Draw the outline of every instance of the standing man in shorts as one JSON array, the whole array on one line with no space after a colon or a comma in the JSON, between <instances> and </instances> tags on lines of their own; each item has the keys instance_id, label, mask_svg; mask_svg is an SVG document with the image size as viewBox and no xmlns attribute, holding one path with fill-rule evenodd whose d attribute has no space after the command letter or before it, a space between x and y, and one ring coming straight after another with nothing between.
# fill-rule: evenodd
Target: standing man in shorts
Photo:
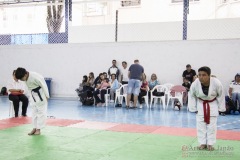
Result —
<instances>
[{"instance_id":1,"label":"standing man in shorts","mask_svg":"<svg viewBox=\"0 0 240 160\"><path fill-rule=\"evenodd\" d=\"M129 79L128 83L127 102L126 108L129 108L130 98L131 100L131 94L135 95L134 96L134 99L133 108L137 108L137 105L136 107L138 96L140 91L142 76L144 72L144 68L139 64L139 60L134 60L134 64L132 64L129 68L128 75Z\"/></svg>"}]
</instances>

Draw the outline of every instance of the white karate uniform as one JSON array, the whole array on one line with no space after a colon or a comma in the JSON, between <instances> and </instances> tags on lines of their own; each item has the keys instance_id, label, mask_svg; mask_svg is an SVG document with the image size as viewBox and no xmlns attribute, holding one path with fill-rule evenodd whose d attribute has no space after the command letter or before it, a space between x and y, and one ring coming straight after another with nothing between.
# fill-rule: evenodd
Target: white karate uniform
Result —
<instances>
[{"instance_id":1,"label":"white karate uniform","mask_svg":"<svg viewBox=\"0 0 240 160\"><path fill-rule=\"evenodd\" d=\"M32 116L32 121L34 128L38 129L42 129L45 125L46 120L47 116L47 107L48 105L47 98L50 98L48 88L43 76L40 75L40 74L33 72L29 72L29 76L27 80L25 82L29 90L30 100L30 105L31 105L33 109ZM31 91L34 89L39 87L42 87L39 89L40 97L37 92Z\"/></svg>"},{"instance_id":2,"label":"white karate uniform","mask_svg":"<svg viewBox=\"0 0 240 160\"><path fill-rule=\"evenodd\" d=\"M221 83L217 78L211 77L210 80L209 90L207 95L204 94L202 88L201 83L198 78L192 83L189 94L188 104L189 110L190 112L194 112L198 111L196 118L198 140L200 144L202 144L213 145L216 141L217 121L217 116L219 115L219 111L223 112L226 110L225 105L225 97L222 84ZM199 99L199 98L210 101L216 98L217 99L213 101L208 103L210 107L210 122L208 125L204 120L204 110L203 101Z\"/></svg>"}]
</instances>

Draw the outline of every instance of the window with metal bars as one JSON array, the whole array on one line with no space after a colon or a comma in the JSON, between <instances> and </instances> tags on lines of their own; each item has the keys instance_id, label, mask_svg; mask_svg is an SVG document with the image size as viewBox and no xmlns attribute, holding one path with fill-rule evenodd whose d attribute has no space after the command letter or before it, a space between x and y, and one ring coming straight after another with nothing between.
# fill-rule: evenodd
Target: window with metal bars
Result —
<instances>
[{"instance_id":1,"label":"window with metal bars","mask_svg":"<svg viewBox=\"0 0 240 160\"><path fill-rule=\"evenodd\" d=\"M185 1L183 0L172 0L172 3L179 3ZM199 0L189 0L189 2L197 2L201 0Z\"/></svg>"},{"instance_id":2,"label":"window with metal bars","mask_svg":"<svg viewBox=\"0 0 240 160\"><path fill-rule=\"evenodd\" d=\"M126 1L121 1L121 5L122 7L135 6L140 6L141 4L141 0L130 0Z\"/></svg>"}]
</instances>

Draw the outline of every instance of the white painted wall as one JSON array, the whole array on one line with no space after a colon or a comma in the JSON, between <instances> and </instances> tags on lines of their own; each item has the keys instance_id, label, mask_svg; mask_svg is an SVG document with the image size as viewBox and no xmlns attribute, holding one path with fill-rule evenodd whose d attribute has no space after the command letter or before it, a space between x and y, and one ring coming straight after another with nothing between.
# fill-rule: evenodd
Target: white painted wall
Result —
<instances>
[{"instance_id":1,"label":"white painted wall","mask_svg":"<svg viewBox=\"0 0 240 160\"><path fill-rule=\"evenodd\" d=\"M195 70L202 66L207 65L212 69L212 74L216 75L222 82L226 88L237 72L240 72L240 65L239 61L240 55L240 39L235 40L219 40L197 41L174 41L152 42L110 43L97 43L75 44L36 45L6 46L0 46L1 67L0 72L0 86L5 86L7 82L11 77L12 71L19 66L24 67L30 71L35 71L40 73L45 77L49 77L53 78L52 87L52 96L62 96L66 97L71 96L76 96L74 89L75 90L82 79L82 76L92 71L97 75L99 72L107 71L111 64L112 59L116 59L119 66L121 61L126 60L130 65L134 59L139 59L141 64L143 65L148 78L149 78L152 73L156 73L161 83L170 82L176 84L181 84L182 82L181 74L185 68L186 64L190 63Z\"/></svg>"},{"instance_id":2,"label":"white painted wall","mask_svg":"<svg viewBox=\"0 0 240 160\"><path fill-rule=\"evenodd\" d=\"M182 40L182 21L176 22L164 22L146 23L124 24L119 24L118 29L118 42L141 41L155 41L178 40ZM233 18L231 19L220 19L202 20L188 21L188 39L191 40L221 39L233 39L240 38L240 30L239 32L240 24L240 18ZM69 26L69 43L77 43L100 42L115 42L115 25L94 25L92 26Z\"/></svg>"}]
</instances>

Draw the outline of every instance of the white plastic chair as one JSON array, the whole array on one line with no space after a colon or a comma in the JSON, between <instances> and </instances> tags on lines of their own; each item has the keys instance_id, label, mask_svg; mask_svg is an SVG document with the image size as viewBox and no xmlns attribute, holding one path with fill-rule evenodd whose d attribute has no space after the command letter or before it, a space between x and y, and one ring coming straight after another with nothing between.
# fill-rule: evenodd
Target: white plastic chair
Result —
<instances>
[{"instance_id":1,"label":"white plastic chair","mask_svg":"<svg viewBox=\"0 0 240 160\"><path fill-rule=\"evenodd\" d=\"M115 95L115 99L114 106L116 106L117 99L122 105L122 102L124 97L126 102L127 100L127 90L128 84L124 84L123 86L122 84L120 88L116 90Z\"/></svg>"},{"instance_id":2,"label":"white plastic chair","mask_svg":"<svg viewBox=\"0 0 240 160\"><path fill-rule=\"evenodd\" d=\"M165 100L166 96L165 98L166 93L168 90L166 86L164 85L157 85L150 91L151 97L150 104L150 108L151 108L153 100L154 99L155 99L154 102L155 105L157 101L157 99L160 99L162 102L164 110L165 108ZM157 90L157 92L164 92L164 95L162 96L157 96L153 95L154 90Z\"/></svg>"},{"instance_id":3,"label":"white plastic chair","mask_svg":"<svg viewBox=\"0 0 240 160\"><path fill-rule=\"evenodd\" d=\"M9 117L15 117L15 113L13 103L13 101L9 101ZM20 100L19 105L19 113L18 111L19 115L21 115L22 109L22 103Z\"/></svg>"},{"instance_id":4,"label":"white plastic chair","mask_svg":"<svg viewBox=\"0 0 240 160\"><path fill-rule=\"evenodd\" d=\"M168 105L170 100L177 99L180 103L182 107L183 105L183 96L185 91L186 93L186 90L183 86L179 85L175 85L177 86L172 87L172 89L170 89L169 94L167 100L167 107ZM172 103L174 106L173 100Z\"/></svg>"},{"instance_id":5,"label":"white plastic chair","mask_svg":"<svg viewBox=\"0 0 240 160\"><path fill-rule=\"evenodd\" d=\"M104 96L105 102L105 106L107 107L110 100L110 87L109 89L108 87L107 92ZM94 106L96 104L96 100L94 96ZM98 90L96 88L95 87L94 91ZM97 95L100 97L100 94Z\"/></svg>"},{"instance_id":6,"label":"white plastic chair","mask_svg":"<svg viewBox=\"0 0 240 160\"><path fill-rule=\"evenodd\" d=\"M110 87L109 89L108 87L107 92L105 95L105 101L106 107L107 107L110 100ZM118 83L118 88L119 88L123 85L121 83Z\"/></svg>"},{"instance_id":7,"label":"white plastic chair","mask_svg":"<svg viewBox=\"0 0 240 160\"><path fill-rule=\"evenodd\" d=\"M108 88L107 91L108 92L104 95L105 99L105 106L107 107L110 100L110 88Z\"/></svg>"},{"instance_id":8,"label":"white plastic chair","mask_svg":"<svg viewBox=\"0 0 240 160\"><path fill-rule=\"evenodd\" d=\"M167 107L169 105L170 99L172 102L172 106L173 105L175 104L173 102L175 101L172 101L173 99L177 99L180 103L182 107L183 105L183 99L182 101L183 97L183 92L170 92L172 93L168 95L167 102Z\"/></svg>"},{"instance_id":9,"label":"white plastic chair","mask_svg":"<svg viewBox=\"0 0 240 160\"><path fill-rule=\"evenodd\" d=\"M175 85L171 83L164 83L166 84L162 84L166 86L168 90L167 93L165 93L167 97L168 97L168 96L170 93L171 88Z\"/></svg>"},{"instance_id":10,"label":"white plastic chair","mask_svg":"<svg viewBox=\"0 0 240 160\"><path fill-rule=\"evenodd\" d=\"M147 106L148 108L149 106L149 95L148 97L149 93L149 86L147 89L147 94L144 96L143 96L145 103Z\"/></svg>"}]
</instances>

